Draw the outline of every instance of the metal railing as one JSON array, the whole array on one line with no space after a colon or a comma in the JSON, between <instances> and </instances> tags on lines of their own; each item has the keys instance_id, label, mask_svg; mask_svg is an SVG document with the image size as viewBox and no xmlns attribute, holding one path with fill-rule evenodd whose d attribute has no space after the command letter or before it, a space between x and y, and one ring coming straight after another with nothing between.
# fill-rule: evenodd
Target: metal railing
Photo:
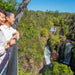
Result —
<instances>
[{"instance_id":1,"label":"metal railing","mask_svg":"<svg viewBox=\"0 0 75 75\"><path fill-rule=\"evenodd\" d=\"M11 47L10 50L9 60L7 68L7 72L6 75L18 75L18 56L17 45L17 41L16 44Z\"/></svg>"}]
</instances>

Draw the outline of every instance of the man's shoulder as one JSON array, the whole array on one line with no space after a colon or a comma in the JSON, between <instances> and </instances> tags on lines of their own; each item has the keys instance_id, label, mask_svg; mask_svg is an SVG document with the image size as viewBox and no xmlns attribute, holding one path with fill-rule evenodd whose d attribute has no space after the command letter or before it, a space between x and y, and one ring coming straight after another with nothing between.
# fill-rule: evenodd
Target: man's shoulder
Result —
<instances>
[{"instance_id":1,"label":"man's shoulder","mask_svg":"<svg viewBox=\"0 0 75 75\"><path fill-rule=\"evenodd\" d=\"M13 33L17 32L15 31L17 30L12 27L10 27L10 31Z\"/></svg>"},{"instance_id":2,"label":"man's shoulder","mask_svg":"<svg viewBox=\"0 0 75 75\"><path fill-rule=\"evenodd\" d=\"M12 30L17 30L12 27L9 28Z\"/></svg>"}]
</instances>

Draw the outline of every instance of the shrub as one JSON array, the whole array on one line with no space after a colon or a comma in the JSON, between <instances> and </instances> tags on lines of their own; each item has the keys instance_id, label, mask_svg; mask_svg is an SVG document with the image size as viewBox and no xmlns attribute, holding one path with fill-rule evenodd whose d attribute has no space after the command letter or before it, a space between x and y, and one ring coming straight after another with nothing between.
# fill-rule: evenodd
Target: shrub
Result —
<instances>
[{"instance_id":1,"label":"shrub","mask_svg":"<svg viewBox=\"0 0 75 75\"><path fill-rule=\"evenodd\" d=\"M41 36L45 37L48 36L48 30L46 28L42 28L41 31Z\"/></svg>"},{"instance_id":2,"label":"shrub","mask_svg":"<svg viewBox=\"0 0 75 75\"><path fill-rule=\"evenodd\" d=\"M57 62L53 62L50 67L50 71L49 69L45 71L44 75L73 75L74 74L70 67L68 67L68 66Z\"/></svg>"}]
</instances>

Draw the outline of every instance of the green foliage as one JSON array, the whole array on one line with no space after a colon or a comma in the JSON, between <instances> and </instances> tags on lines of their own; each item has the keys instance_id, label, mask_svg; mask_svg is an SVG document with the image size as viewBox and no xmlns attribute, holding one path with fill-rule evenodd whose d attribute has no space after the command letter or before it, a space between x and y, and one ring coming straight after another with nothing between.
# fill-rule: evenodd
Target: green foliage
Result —
<instances>
[{"instance_id":1,"label":"green foliage","mask_svg":"<svg viewBox=\"0 0 75 75\"><path fill-rule=\"evenodd\" d=\"M49 32L46 28L42 28L41 31L41 36L45 37L48 36L48 32Z\"/></svg>"},{"instance_id":2,"label":"green foliage","mask_svg":"<svg viewBox=\"0 0 75 75\"><path fill-rule=\"evenodd\" d=\"M28 73L25 71L20 70L19 73L19 75L33 75L31 74L35 71L34 70L30 70Z\"/></svg>"},{"instance_id":3,"label":"green foliage","mask_svg":"<svg viewBox=\"0 0 75 75\"><path fill-rule=\"evenodd\" d=\"M60 26L63 26L64 25L64 21L62 20L60 20Z\"/></svg>"},{"instance_id":4,"label":"green foliage","mask_svg":"<svg viewBox=\"0 0 75 75\"><path fill-rule=\"evenodd\" d=\"M75 42L72 43L72 49L73 57L75 60Z\"/></svg>"},{"instance_id":5,"label":"green foliage","mask_svg":"<svg viewBox=\"0 0 75 75\"><path fill-rule=\"evenodd\" d=\"M53 18L54 25L58 25L59 27L60 23L59 25L60 22L58 18L54 17Z\"/></svg>"},{"instance_id":6,"label":"green foliage","mask_svg":"<svg viewBox=\"0 0 75 75\"><path fill-rule=\"evenodd\" d=\"M19 59L19 67L20 67L19 71L23 70L21 69L25 70L23 67L24 64L28 64L31 63L37 65L37 63L39 67L41 60L44 56L44 53L40 43L40 41L38 37L39 32L36 27L35 29L33 26L34 25L28 24L30 25L27 25L23 23L19 23L18 29L20 33L21 36L18 42L18 46L19 52L18 53L19 57L18 55ZM27 72L29 73L25 72L24 71L25 75L30 75L33 73L31 72ZM29 59L29 63L27 63L28 61Z\"/></svg>"},{"instance_id":7,"label":"green foliage","mask_svg":"<svg viewBox=\"0 0 75 75\"><path fill-rule=\"evenodd\" d=\"M15 10L16 8L17 7L19 3L18 4L18 0L8 0L6 1L10 3L8 4L12 4L14 7Z\"/></svg>"},{"instance_id":8,"label":"green foliage","mask_svg":"<svg viewBox=\"0 0 75 75\"><path fill-rule=\"evenodd\" d=\"M54 27L54 23L52 21L46 20L44 20L48 23L45 24L45 28L47 28L47 30L50 30L53 25Z\"/></svg>"},{"instance_id":9,"label":"green foliage","mask_svg":"<svg viewBox=\"0 0 75 75\"><path fill-rule=\"evenodd\" d=\"M71 68L66 65L60 63L54 62L53 62L50 67L50 71L49 69L45 71L44 75L73 75L74 74L71 69Z\"/></svg>"},{"instance_id":10,"label":"green foliage","mask_svg":"<svg viewBox=\"0 0 75 75\"><path fill-rule=\"evenodd\" d=\"M14 11L15 13L16 7L16 5L19 3L15 0L12 0L8 1L10 0L4 1L6 0L2 1L4 0L0 0L0 8L4 9L2 10L7 10Z\"/></svg>"},{"instance_id":11,"label":"green foliage","mask_svg":"<svg viewBox=\"0 0 75 75\"><path fill-rule=\"evenodd\" d=\"M69 26L64 24L63 25L62 29L63 27L63 34L66 35L68 34L69 30Z\"/></svg>"},{"instance_id":12,"label":"green foliage","mask_svg":"<svg viewBox=\"0 0 75 75\"><path fill-rule=\"evenodd\" d=\"M54 50L56 46L58 46L60 43L59 35L56 35L49 40L51 50Z\"/></svg>"}]
</instances>

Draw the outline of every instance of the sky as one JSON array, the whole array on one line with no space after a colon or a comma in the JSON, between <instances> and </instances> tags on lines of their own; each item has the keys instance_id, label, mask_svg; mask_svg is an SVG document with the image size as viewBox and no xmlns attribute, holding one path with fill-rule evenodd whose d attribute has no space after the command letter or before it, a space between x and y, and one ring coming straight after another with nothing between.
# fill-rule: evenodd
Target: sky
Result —
<instances>
[{"instance_id":1,"label":"sky","mask_svg":"<svg viewBox=\"0 0 75 75\"><path fill-rule=\"evenodd\" d=\"M75 13L75 0L31 0L27 7L29 11L30 10L33 10L38 11L36 10L47 11L47 10L50 11L54 11L58 10L60 12L66 12ZM22 2L22 0L19 0L19 2Z\"/></svg>"}]
</instances>

